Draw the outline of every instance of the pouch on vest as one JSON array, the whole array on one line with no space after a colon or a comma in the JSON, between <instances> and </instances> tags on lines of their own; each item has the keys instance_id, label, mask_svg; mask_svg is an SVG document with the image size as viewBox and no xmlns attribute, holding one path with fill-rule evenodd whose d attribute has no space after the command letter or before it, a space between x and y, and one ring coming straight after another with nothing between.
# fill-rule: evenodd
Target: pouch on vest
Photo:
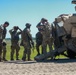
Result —
<instances>
[{"instance_id":1,"label":"pouch on vest","mask_svg":"<svg viewBox=\"0 0 76 75\"><path fill-rule=\"evenodd\" d=\"M19 35L14 35L13 38L13 40L15 40L19 41Z\"/></svg>"}]
</instances>

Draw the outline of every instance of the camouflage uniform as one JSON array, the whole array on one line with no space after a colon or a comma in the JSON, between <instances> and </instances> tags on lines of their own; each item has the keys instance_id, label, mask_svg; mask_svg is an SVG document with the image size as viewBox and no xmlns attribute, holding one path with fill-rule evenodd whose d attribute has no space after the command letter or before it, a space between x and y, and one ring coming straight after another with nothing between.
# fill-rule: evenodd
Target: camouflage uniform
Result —
<instances>
[{"instance_id":1,"label":"camouflage uniform","mask_svg":"<svg viewBox=\"0 0 76 75\"><path fill-rule=\"evenodd\" d=\"M40 31L36 33L36 49L38 53L37 55L40 55L40 49L39 51L40 44L42 47L42 42L43 38L42 40L42 35ZM43 52L43 46L42 48L42 54Z\"/></svg>"},{"instance_id":2,"label":"camouflage uniform","mask_svg":"<svg viewBox=\"0 0 76 75\"><path fill-rule=\"evenodd\" d=\"M6 52L6 42L3 41L3 48L2 46L3 50L3 60L5 60ZM5 27L4 27L3 31L3 35L2 38L5 39L7 31Z\"/></svg>"},{"instance_id":3,"label":"camouflage uniform","mask_svg":"<svg viewBox=\"0 0 76 75\"><path fill-rule=\"evenodd\" d=\"M20 60L18 59L20 47L19 44L19 36L21 33L21 29L20 32L15 31L15 30L12 29L9 31L11 35L11 60L15 60L13 58L15 50L16 50L16 60Z\"/></svg>"},{"instance_id":4,"label":"camouflage uniform","mask_svg":"<svg viewBox=\"0 0 76 75\"><path fill-rule=\"evenodd\" d=\"M2 49L2 38L3 30L0 26L0 61L1 61Z\"/></svg>"},{"instance_id":5,"label":"camouflage uniform","mask_svg":"<svg viewBox=\"0 0 76 75\"><path fill-rule=\"evenodd\" d=\"M49 23L44 19L42 20L46 22L43 24L42 22L43 29L42 33L43 37L43 42L42 43L43 49L43 53L46 54L47 53L46 49L48 44L50 52L52 50L53 40L52 33L52 29Z\"/></svg>"},{"instance_id":6,"label":"camouflage uniform","mask_svg":"<svg viewBox=\"0 0 76 75\"><path fill-rule=\"evenodd\" d=\"M0 59L1 61L2 50L3 48L3 60L6 61L6 57L5 59L6 55L6 42L4 40L6 36L7 31L6 28L9 24L10 23L6 22L4 24L0 26Z\"/></svg>"},{"instance_id":7,"label":"camouflage uniform","mask_svg":"<svg viewBox=\"0 0 76 75\"><path fill-rule=\"evenodd\" d=\"M22 60L25 61L26 59L26 53L28 57L28 62L30 60L31 48L30 42L32 42L33 43L31 34L30 33L30 28L27 27L30 26L28 27L32 26L28 23L26 23L26 27L22 32L22 38L24 50Z\"/></svg>"}]
</instances>

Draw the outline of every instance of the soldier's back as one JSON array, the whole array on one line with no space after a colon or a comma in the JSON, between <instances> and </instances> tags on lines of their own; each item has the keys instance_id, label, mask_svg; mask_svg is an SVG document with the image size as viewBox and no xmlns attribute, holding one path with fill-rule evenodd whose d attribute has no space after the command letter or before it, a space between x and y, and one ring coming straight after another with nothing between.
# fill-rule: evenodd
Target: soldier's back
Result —
<instances>
[{"instance_id":1,"label":"soldier's back","mask_svg":"<svg viewBox=\"0 0 76 75\"><path fill-rule=\"evenodd\" d=\"M26 28L22 31L22 35L20 36L22 36L22 40L27 42L28 40L27 29Z\"/></svg>"}]
</instances>

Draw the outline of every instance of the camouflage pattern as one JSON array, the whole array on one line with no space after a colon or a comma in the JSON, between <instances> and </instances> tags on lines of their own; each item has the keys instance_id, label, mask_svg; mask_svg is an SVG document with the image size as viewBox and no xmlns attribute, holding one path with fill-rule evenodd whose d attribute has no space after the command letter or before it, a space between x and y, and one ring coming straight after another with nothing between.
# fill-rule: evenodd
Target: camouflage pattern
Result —
<instances>
[{"instance_id":1,"label":"camouflage pattern","mask_svg":"<svg viewBox=\"0 0 76 75\"><path fill-rule=\"evenodd\" d=\"M38 54L36 55L40 55L40 52L39 48L41 45L42 49L42 53L43 53L43 49L42 44L43 38L41 32L40 31L36 33L36 49Z\"/></svg>"},{"instance_id":2,"label":"camouflage pattern","mask_svg":"<svg viewBox=\"0 0 76 75\"><path fill-rule=\"evenodd\" d=\"M19 32L15 31L14 32L12 28L9 32L10 32L11 36L11 60L14 60L13 57L16 49L16 60L18 60L19 52L20 48L19 43L19 37L18 39L14 39L14 36L18 36L18 38L21 33L21 31Z\"/></svg>"},{"instance_id":3,"label":"camouflage pattern","mask_svg":"<svg viewBox=\"0 0 76 75\"><path fill-rule=\"evenodd\" d=\"M43 53L46 54L47 53L46 49L48 44L50 52L52 49L53 42L52 31L51 25L47 22L48 23L43 24L43 32L42 30L43 40L42 44L43 48Z\"/></svg>"},{"instance_id":4,"label":"camouflage pattern","mask_svg":"<svg viewBox=\"0 0 76 75\"><path fill-rule=\"evenodd\" d=\"M6 42L3 41L3 48L2 46L3 50L3 60L6 60L5 56L6 58ZM5 39L7 31L5 27L4 26L2 38Z\"/></svg>"},{"instance_id":5,"label":"camouflage pattern","mask_svg":"<svg viewBox=\"0 0 76 75\"><path fill-rule=\"evenodd\" d=\"M2 36L3 30L1 26L0 27L0 61L1 61L2 49Z\"/></svg>"},{"instance_id":6,"label":"camouflage pattern","mask_svg":"<svg viewBox=\"0 0 76 75\"><path fill-rule=\"evenodd\" d=\"M23 59L25 62L26 58L26 55L27 53L28 61L30 60L31 48L30 42L34 42L32 41L32 37L30 33L30 29L26 28L22 31L22 38L24 50L23 55L22 61Z\"/></svg>"},{"instance_id":7,"label":"camouflage pattern","mask_svg":"<svg viewBox=\"0 0 76 75\"><path fill-rule=\"evenodd\" d=\"M0 60L2 55L2 49L3 51L3 60L6 60L5 56L6 58L6 44L3 40L5 39L7 31L5 26L4 28L2 24L0 27ZM5 43L5 44L4 45L4 43Z\"/></svg>"}]
</instances>

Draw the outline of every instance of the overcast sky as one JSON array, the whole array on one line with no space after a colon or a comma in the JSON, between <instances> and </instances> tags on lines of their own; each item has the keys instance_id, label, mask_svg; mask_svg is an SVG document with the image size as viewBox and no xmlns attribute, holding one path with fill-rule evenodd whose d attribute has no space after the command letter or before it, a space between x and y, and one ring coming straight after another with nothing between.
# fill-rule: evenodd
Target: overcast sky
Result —
<instances>
[{"instance_id":1,"label":"overcast sky","mask_svg":"<svg viewBox=\"0 0 76 75\"><path fill-rule=\"evenodd\" d=\"M36 26L41 19L41 18L45 17L44 18L48 19L48 20L51 24L57 16L61 14L70 14L75 13L74 7L76 6L72 4L71 3L72 0L0 0L0 24L2 24L6 21L7 21L11 24L10 25L7 29L8 29L8 32L10 28L11 30L13 26L18 26L22 29L26 28L25 27L26 22L27 23L31 23L32 24L31 29L31 33L34 38L37 31L38 31L36 27ZM10 36L9 31L6 37L9 38Z\"/></svg>"}]
</instances>

